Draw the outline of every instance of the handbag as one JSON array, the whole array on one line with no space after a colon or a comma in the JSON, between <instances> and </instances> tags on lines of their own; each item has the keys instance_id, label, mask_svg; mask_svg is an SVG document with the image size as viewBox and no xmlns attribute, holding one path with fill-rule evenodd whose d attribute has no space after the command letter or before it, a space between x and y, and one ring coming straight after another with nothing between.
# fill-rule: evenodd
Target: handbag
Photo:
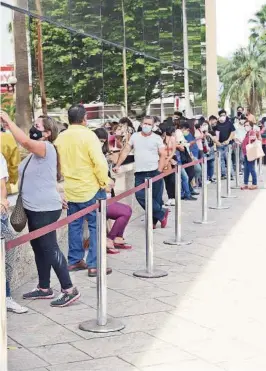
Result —
<instances>
[{"instance_id":1,"label":"handbag","mask_svg":"<svg viewBox=\"0 0 266 371\"><path fill-rule=\"evenodd\" d=\"M23 170L19 189L19 193L17 199L16 204L10 218L10 222L13 228L16 232L21 232L25 227L27 222L27 218L23 205L22 194L22 190L24 179L25 172L28 165L32 157L32 155L27 162Z\"/></svg>"},{"instance_id":2,"label":"handbag","mask_svg":"<svg viewBox=\"0 0 266 371\"><path fill-rule=\"evenodd\" d=\"M253 161L260 158L264 157L264 152L262 148L262 143L260 142L262 141L256 140L252 143L247 144L246 148L247 156L248 161Z\"/></svg>"}]
</instances>

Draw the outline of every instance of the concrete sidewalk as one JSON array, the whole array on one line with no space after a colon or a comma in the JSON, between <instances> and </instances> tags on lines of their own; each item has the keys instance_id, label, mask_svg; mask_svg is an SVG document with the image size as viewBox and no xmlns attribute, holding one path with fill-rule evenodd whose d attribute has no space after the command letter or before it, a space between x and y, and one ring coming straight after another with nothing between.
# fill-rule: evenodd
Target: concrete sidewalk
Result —
<instances>
[{"instance_id":1,"label":"concrete sidewalk","mask_svg":"<svg viewBox=\"0 0 266 371\"><path fill-rule=\"evenodd\" d=\"M174 208L171 213L169 227L164 230L158 229L154 231L155 264L160 268L168 271L169 275L163 278L146 280L133 277L131 273L145 266L145 243L143 218L138 218L131 223L127 231L127 240L134 245L133 251L122 251L119 255L109 258L109 265L115 270L108 278L108 314L119 319L127 326L120 332L105 335L79 331L78 326L81 321L96 318L96 281L87 277L85 272L72 273L72 277L82 294L80 301L68 308L51 308L48 301L21 301L21 293L36 287L36 280L28 283L14 293L14 298L30 308L29 313L24 315L8 314L9 358L9 371L95 371L220 371L266 371L266 340L266 254L264 232L264 208L266 204L266 190L256 191L233 191L239 198L223 201L232 207L223 211L210 210L209 219L216 220L214 225L197 225L192 221L201 217L201 202L183 202L183 239L193 239L193 244L181 247L167 246L162 242L172 236L174 228ZM215 204L215 185L210 185L209 190L209 205ZM59 290L57 279L53 276L53 288Z\"/></svg>"}]
</instances>

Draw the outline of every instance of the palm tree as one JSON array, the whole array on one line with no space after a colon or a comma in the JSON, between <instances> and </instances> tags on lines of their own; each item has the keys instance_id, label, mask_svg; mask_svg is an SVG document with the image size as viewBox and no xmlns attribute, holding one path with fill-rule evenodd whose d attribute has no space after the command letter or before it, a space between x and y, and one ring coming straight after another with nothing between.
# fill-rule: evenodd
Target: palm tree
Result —
<instances>
[{"instance_id":1,"label":"palm tree","mask_svg":"<svg viewBox=\"0 0 266 371\"><path fill-rule=\"evenodd\" d=\"M250 108L253 113L261 113L262 109L263 98L266 96L266 50L264 45L262 45L258 42L250 42L250 45L246 48L242 48L236 51L231 59L219 70L220 79L224 86L223 97L223 101L228 97L231 103L244 103Z\"/></svg>"},{"instance_id":2,"label":"palm tree","mask_svg":"<svg viewBox=\"0 0 266 371\"><path fill-rule=\"evenodd\" d=\"M16 124L25 131L27 131L31 125L31 108L29 96L30 95L29 84L29 76L28 53L27 43L26 28L26 24L25 15L16 11L14 12L13 27L14 36L15 56L15 67L17 80L16 91ZM18 0L18 6L25 7L26 0Z\"/></svg>"},{"instance_id":3,"label":"palm tree","mask_svg":"<svg viewBox=\"0 0 266 371\"><path fill-rule=\"evenodd\" d=\"M259 37L265 37L266 29L266 5L263 5L260 11L259 11L255 14L255 18L250 19L249 23L253 25L251 32L251 38L254 40L258 38Z\"/></svg>"}]
</instances>

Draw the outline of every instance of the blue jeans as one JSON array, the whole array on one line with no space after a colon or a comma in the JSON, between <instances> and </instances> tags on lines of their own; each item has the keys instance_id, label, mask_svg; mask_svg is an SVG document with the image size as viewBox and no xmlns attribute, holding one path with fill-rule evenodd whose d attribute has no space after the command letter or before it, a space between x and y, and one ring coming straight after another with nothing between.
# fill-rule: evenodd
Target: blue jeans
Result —
<instances>
[{"instance_id":1,"label":"blue jeans","mask_svg":"<svg viewBox=\"0 0 266 371\"><path fill-rule=\"evenodd\" d=\"M183 197L190 198L191 196L190 186L189 182L189 178L185 170L185 169L182 168L181 173L181 185L182 189L181 190L181 197Z\"/></svg>"},{"instance_id":2,"label":"blue jeans","mask_svg":"<svg viewBox=\"0 0 266 371\"><path fill-rule=\"evenodd\" d=\"M245 156L244 159L244 184L247 185L248 185L250 173L252 177L252 183L253 185L257 185L257 175L255 169L255 160L253 161L248 161L247 156Z\"/></svg>"},{"instance_id":3,"label":"blue jeans","mask_svg":"<svg viewBox=\"0 0 266 371\"><path fill-rule=\"evenodd\" d=\"M164 186L163 179L160 179L160 180L154 183L153 184L152 190L153 204L153 224L155 224L159 221L163 220L165 215L165 211L163 209L163 197L162 199ZM158 170L154 170L156 171L140 172L136 172L135 175L135 187L140 185L144 183L146 178L150 178L154 177L159 174L160 174ZM137 200L141 207L145 210L145 189L143 189L135 193L135 195Z\"/></svg>"},{"instance_id":4,"label":"blue jeans","mask_svg":"<svg viewBox=\"0 0 266 371\"><path fill-rule=\"evenodd\" d=\"M6 297L10 297L11 295L11 293L9 281L6 281Z\"/></svg>"},{"instance_id":5,"label":"blue jeans","mask_svg":"<svg viewBox=\"0 0 266 371\"><path fill-rule=\"evenodd\" d=\"M90 246L87 257L86 261L89 268L97 268L97 231L96 214L96 210L76 220L69 224L68 231L69 248L68 255L68 261L69 265L73 265L77 263L84 258L85 253L83 246L83 225L84 219L88 219L88 224L90 235ZM77 203L73 202L68 202L68 216L88 207L95 204L97 200L102 198L106 198L106 192L102 190L99 190L92 199L86 202Z\"/></svg>"},{"instance_id":6,"label":"blue jeans","mask_svg":"<svg viewBox=\"0 0 266 371\"><path fill-rule=\"evenodd\" d=\"M211 159L207 161L207 175L208 179L212 179L214 174L214 166L215 160L213 159Z\"/></svg>"},{"instance_id":7,"label":"blue jeans","mask_svg":"<svg viewBox=\"0 0 266 371\"><path fill-rule=\"evenodd\" d=\"M197 165L194 165L195 176L195 180L196 186L201 185L202 181L202 169L200 164L195 164Z\"/></svg>"},{"instance_id":8,"label":"blue jeans","mask_svg":"<svg viewBox=\"0 0 266 371\"><path fill-rule=\"evenodd\" d=\"M221 174L222 176L226 176L226 167L227 157L228 145L223 145L217 148L220 153L221 159ZM231 168L231 176L235 175L234 174L234 171L232 161L232 159L230 159L232 165Z\"/></svg>"}]
</instances>

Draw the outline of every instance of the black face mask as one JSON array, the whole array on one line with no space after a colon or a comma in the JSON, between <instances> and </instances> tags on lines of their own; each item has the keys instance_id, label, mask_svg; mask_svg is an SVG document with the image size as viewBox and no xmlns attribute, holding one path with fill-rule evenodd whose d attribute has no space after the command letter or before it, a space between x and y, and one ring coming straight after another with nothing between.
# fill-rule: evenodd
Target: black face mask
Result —
<instances>
[{"instance_id":1,"label":"black face mask","mask_svg":"<svg viewBox=\"0 0 266 371\"><path fill-rule=\"evenodd\" d=\"M42 138L43 134L42 136L42 131L39 130L35 127L33 125L29 131L30 139L35 140L40 140L38 139Z\"/></svg>"}]
</instances>

